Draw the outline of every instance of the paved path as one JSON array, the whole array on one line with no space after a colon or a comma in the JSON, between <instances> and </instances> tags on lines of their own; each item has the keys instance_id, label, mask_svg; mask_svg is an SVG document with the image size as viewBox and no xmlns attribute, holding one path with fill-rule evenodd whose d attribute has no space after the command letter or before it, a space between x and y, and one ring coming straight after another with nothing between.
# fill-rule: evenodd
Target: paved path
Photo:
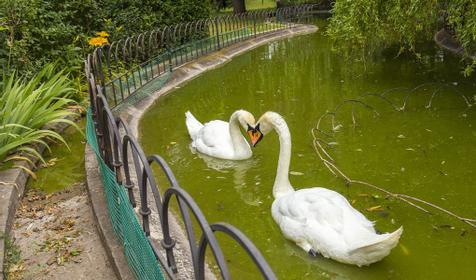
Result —
<instances>
[{"instance_id":1,"label":"paved path","mask_svg":"<svg viewBox=\"0 0 476 280\"><path fill-rule=\"evenodd\" d=\"M85 188L84 183L78 183L61 192L46 195L34 190L30 190L26 193L16 214L12 235L14 237L13 250L10 250L10 260L18 259L8 267L10 271L8 279L93 279L97 280L108 279L117 279L108 261L105 250L97 233Z\"/></svg>"}]
</instances>

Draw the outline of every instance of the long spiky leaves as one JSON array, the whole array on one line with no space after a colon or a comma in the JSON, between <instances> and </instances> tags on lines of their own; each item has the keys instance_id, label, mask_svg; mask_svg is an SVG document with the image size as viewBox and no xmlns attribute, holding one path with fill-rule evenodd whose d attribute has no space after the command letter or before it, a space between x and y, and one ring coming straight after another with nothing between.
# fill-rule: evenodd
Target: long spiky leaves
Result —
<instances>
[{"instance_id":1,"label":"long spiky leaves","mask_svg":"<svg viewBox=\"0 0 476 280\"><path fill-rule=\"evenodd\" d=\"M79 129L68 117L75 114L65 109L67 106L74 103L69 97L75 92L71 82L66 74L62 71L56 72L55 65L51 64L46 66L33 77L28 80L17 76L15 72L8 77L4 77L0 87L0 161L10 154L19 151L31 156L39 158L43 160L40 154L32 147L27 145L33 144L46 146L49 149L46 139L56 140L67 145L63 138L56 132L51 129L52 125L58 123L65 123L73 126Z\"/></svg>"}]
</instances>

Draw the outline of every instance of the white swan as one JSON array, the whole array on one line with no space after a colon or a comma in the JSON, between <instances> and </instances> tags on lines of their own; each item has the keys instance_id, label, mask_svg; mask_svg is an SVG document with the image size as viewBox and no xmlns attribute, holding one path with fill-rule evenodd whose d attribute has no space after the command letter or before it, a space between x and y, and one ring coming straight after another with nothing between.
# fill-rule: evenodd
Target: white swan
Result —
<instances>
[{"instance_id":1,"label":"white swan","mask_svg":"<svg viewBox=\"0 0 476 280\"><path fill-rule=\"evenodd\" d=\"M254 116L250 113L244 110L237 110L231 115L229 123L219 120L213 120L204 124L200 123L188 110L185 114L186 118L186 125L192 141L192 147L201 153L217 158L232 160L241 160L250 158L252 155L251 147L241 133L240 125L250 133L253 129L255 122Z\"/></svg>"},{"instance_id":2,"label":"white swan","mask_svg":"<svg viewBox=\"0 0 476 280\"><path fill-rule=\"evenodd\" d=\"M377 234L371 221L351 206L344 196L334 191L324 188L318 187L296 190L291 185L288 177L291 155L291 136L285 120L278 114L274 112L267 112L259 119L255 129L249 135L253 134L252 143L254 147L262 138L261 134L265 134L274 129L279 136L280 150L276 177L273 188L273 193L275 200L272 205L272 216L281 229L286 238L293 241L300 247L314 257L319 253L327 258L331 258L340 262L359 266L366 265L379 261L389 254L391 250L396 246L403 231L402 227L392 233Z\"/></svg>"}]
</instances>

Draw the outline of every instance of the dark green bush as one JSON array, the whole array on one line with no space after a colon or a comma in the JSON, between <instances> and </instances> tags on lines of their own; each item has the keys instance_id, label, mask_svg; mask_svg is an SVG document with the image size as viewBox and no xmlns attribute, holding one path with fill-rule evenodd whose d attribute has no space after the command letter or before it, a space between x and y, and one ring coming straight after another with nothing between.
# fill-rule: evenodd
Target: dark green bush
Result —
<instances>
[{"instance_id":1,"label":"dark green bush","mask_svg":"<svg viewBox=\"0 0 476 280\"><path fill-rule=\"evenodd\" d=\"M105 30L111 34L113 39L150 30L164 25L168 25L180 22L192 21L197 19L209 17L212 5L210 1L196 0L120 0L114 1L110 0L101 0L102 16L105 20Z\"/></svg>"},{"instance_id":2,"label":"dark green bush","mask_svg":"<svg viewBox=\"0 0 476 280\"><path fill-rule=\"evenodd\" d=\"M61 0L0 0L0 63L4 66L4 70L15 70L22 74L31 75L48 62L55 61L61 66L66 68L76 76L81 74L82 61L85 55L92 50L87 41L99 31L107 31L110 35L110 40L114 40L168 24L208 17L211 9L211 2L206 0Z\"/></svg>"}]
</instances>

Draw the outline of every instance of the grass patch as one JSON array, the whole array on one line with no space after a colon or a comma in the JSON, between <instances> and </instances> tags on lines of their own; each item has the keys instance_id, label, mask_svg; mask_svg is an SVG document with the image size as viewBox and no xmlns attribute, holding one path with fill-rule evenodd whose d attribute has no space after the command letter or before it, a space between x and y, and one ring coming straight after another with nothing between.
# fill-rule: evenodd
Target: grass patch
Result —
<instances>
[{"instance_id":1,"label":"grass patch","mask_svg":"<svg viewBox=\"0 0 476 280\"><path fill-rule=\"evenodd\" d=\"M262 9L276 8L276 1L274 0L245 0L245 4L247 12L248 11ZM231 12L233 11L233 7L229 7L221 11L225 12Z\"/></svg>"},{"instance_id":2,"label":"grass patch","mask_svg":"<svg viewBox=\"0 0 476 280\"><path fill-rule=\"evenodd\" d=\"M3 275L5 279L9 280L13 280L22 279L22 273L24 269L23 259L21 257L21 252L18 246L14 244L14 242L9 238L5 236L1 236L5 239L5 244L6 250Z\"/></svg>"},{"instance_id":3,"label":"grass patch","mask_svg":"<svg viewBox=\"0 0 476 280\"><path fill-rule=\"evenodd\" d=\"M270 0L246 0L245 4L247 9L249 10L262 9L272 8L276 8L276 1Z\"/></svg>"}]
</instances>

